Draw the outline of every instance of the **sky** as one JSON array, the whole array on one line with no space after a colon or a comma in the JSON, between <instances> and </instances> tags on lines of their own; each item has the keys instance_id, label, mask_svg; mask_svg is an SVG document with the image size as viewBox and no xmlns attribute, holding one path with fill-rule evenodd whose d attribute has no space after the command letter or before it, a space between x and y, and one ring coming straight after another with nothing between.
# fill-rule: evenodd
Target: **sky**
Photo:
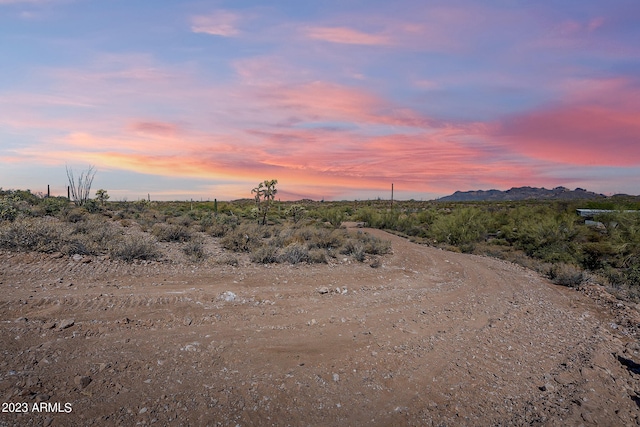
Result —
<instances>
[{"instance_id":1,"label":"sky","mask_svg":"<svg viewBox=\"0 0 640 427\"><path fill-rule=\"evenodd\" d=\"M393 183L396 199L429 200L459 191L501 189L521 186L583 188L605 194L640 194L640 3L636 0L490 1L369 0L277 1L59 0L0 0L0 188L45 192L49 184L53 195L66 195L66 167L78 174L93 164L97 171L92 189L106 189L112 200L201 200L250 198L259 181L277 179L280 200L344 200L389 199Z\"/></svg>"}]
</instances>

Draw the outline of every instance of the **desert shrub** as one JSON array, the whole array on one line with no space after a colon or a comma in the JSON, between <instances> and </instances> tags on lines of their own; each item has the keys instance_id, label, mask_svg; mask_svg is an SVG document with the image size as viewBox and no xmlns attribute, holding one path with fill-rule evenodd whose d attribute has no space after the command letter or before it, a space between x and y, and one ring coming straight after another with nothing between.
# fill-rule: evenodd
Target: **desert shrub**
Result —
<instances>
[{"instance_id":1,"label":"desert shrub","mask_svg":"<svg viewBox=\"0 0 640 427\"><path fill-rule=\"evenodd\" d=\"M593 271L605 268L608 266L615 264L615 258L619 251L608 241L603 241L601 242L586 242L582 244L580 248L581 252L581 264L586 268Z\"/></svg>"},{"instance_id":2,"label":"desert shrub","mask_svg":"<svg viewBox=\"0 0 640 427\"><path fill-rule=\"evenodd\" d=\"M342 222L346 219L346 215L343 209L339 208L332 208L327 210L324 214L324 220L328 221L331 225L337 228L341 226Z\"/></svg>"},{"instance_id":3,"label":"desert shrub","mask_svg":"<svg viewBox=\"0 0 640 427\"><path fill-rule=\"evenodd\" d=\"M185 228L190 226L194 221L194 219L191 215L187 214L173 218L169 219L169 223L179 226L185 227Z\"/></svg>"},{"instance_id":4,"label":"desert shrub","mask_svg":"<svg viewBox=\"0 0 640 427\"><path fill-rule=\"evenodd\" d=\"M284 248L281 252L279 258L280 262L287 262L293 264L297 264L301 262L305 262L309 261L309 251L305 245L298 243L293 243Z\"/></svg>"},{"instance_id":5,"label":"desert shrub","mask_svg":"<svg viewBox=\"0 0 640 427\"><path fill-rule=\"evenodd\" d=\"M438 241L454 245L462 245L477 242L484 240L486 233L487 214L478 208L470 207L466 207L453 210L450 214L440 216L434 221L430 230L430 235Z\"/></svg>"},{"instance_id":6,"label":"desert shrub","mask_svg":"<svg viewBox=\"0 0 640 427\"><path fill-rule=\"evenodd\" d=\"M274 246L281 248L283 248L293 243L299 242L300 243L304 242L304 238L298 234L298 230L294 228L290 227L286 227L280 228L274 234L269 243Z\"/></svg>"},{"instance_id":7,"label":"desert shrub","mask_svg":"<svg viewBox=\"0 0 640 427\"><path fill-rule=\"evenodd\" d=\"M553 283L560 285L572 287L578 287L585 281L586 277L583 271L575 266L570 264L561 263L557 263L552 265L548 268L547 275Z\"/></svg>"},{"instance_id":8,"label":"desert shrub","mask_svg":"<svg viewBox=\"0 0 640 427\"><path fill-rule=\"evenodd\" d=\"M96 213L100 211L100 206L96 200L94 199L87 199L83 205L87 212L92 213Z\"/></svg>"},{"instance_id":9,"label":"desert shrub","mask_svg":"<svg viewBox=\"0 0 640 427\"><path fill-rule=\"evenodd\" d=\"M316 263L318 264L323 263L327 263L327 252L324 250L316 248L317 249L313 249L309 250L308 255L308 262L311 263Z\"/></svg>"},{"instance_id":10,"label":"desert shrub","mask_svg":"<svg viewBox=\"0 0 640 427\"><path fill-rule=\"evenodd\" d=\"M65 225L51 218L26 218L22 219L18 219L13 222L7 222L0 225L0 247L11 250L23 251L54 252L58 251L65 241L65 237L69 234L69 230Z\"/></svg>"},{"instance_id":11,"label":"desert shrub","mask_svg":"<svg viewBox=\"0 0 640 427\"><path fill-rule=\"evenodd\" d=\"M70 224L51 217L29 218L19 219L11 223L5 223L0 229L0 246L7 249L20 251L57 252L70 255L75 254L93 255L107 252L110 246L121 237L118 231L110 224L104 221L92 219L85 221Z\"/></svg>"},{"instance_id":12,"label":"desert shrub","mask_svg":"<svg viewBox=\"0 0 640 427\"><path fill-rule=\"evenodd\" d=\"M186 242L191 240L192 236L188 228L182 225L160 223L153 225L151 230L151 234L155 236L159 241L170 242Z\"/></svg>"},{"instance_id":13,"label":"desert shrub","mask_svg":"<svg viewBox=\"0 0 640 427\"><path fill-rule=\"evenodd\" d=\"M285 213L286 216L289 216L293 219L291 220L296 224L306 216L306 209L301 205L295 204L290 207Z\"/></svg>"},{"instance_id":14,"label":"desert shrub","mask_svg":"<svg viewBox=\"0 0 640 427\"><path fill-rule=\"evenodd\" d=\"M237 266L239 265L239 261L237 257L235 255L227 254L228 255L224 255L216 261L220 264L225 264L233 266Z\"/></svg>"},{"instance_id":15,"label":"desert shrub","mask_svg":"<svg viewBox=\"0 0 640 427\"><path fill-rule=\"evenodd\" d=\"M324 228L306 227L305 230L306 235L305 236L309 249L317 248L328 249L333 249L340 248L345 242L347 235L346 230L331 230ZM301 236L303 232L301 229Z\"/></svg>"},{"instance_id":16,"label":"desert shrub","mask_svg":"<svg viewBox=\"0 0 640 427\"><path fill-rule=\"evenodd\" d=\"M364 223L369 227L377 228L381 228L381 216L378 211L370 207L365 207L358 210L356 214L356 219Z\"/></svg>"},{"instance_id":17,"label":"desert shrub","mask_svg":"<svg viewBox=\"0 0 640 427\"><path fill-rule=\"evenodd\" d=\"M112 242L120 237L120 234L113 225L105 221L90 218L85 221L75 223L68 227L70 231L69 238L65 240L65 245L59 250L63 253L74 254L72 253L87 254L93 254L106 253Z\"/></svg>"},{"instance_id":18,"label":"desert shrub","mask_svg":"<svg viewBox=\"0 0 640 427\"><path fill-rule=\"evenodd\" d=\"M213 216L210 212L208 212L202 216L199 221L200 229L200 231L206 231L212 227L216 222L214 217Z\"/></svg>"},{"instance_id":19,"label":"desert shrub","mask_svg":"<svg viewBox=\"0 0 640 427\"><path fill-rule=\"evenodd\" d=\"M276 263L279 259L278 248L274 246L270 245L263 245L254 249L251 253L250 258L252 262L264 264L272 263Z\"/></svg>"},{"instance_id":20,"label":"desert shrub","mask_svg":"<svg viewBox=\"0 0 640 427\"><path fill-rule=\"evenodd\" d=\"M640 290L640 264L637 264L631 267L618 269L608 268L604 269L600 272L615 288L621 288L634 289L637 294Z\"/></svg>"},{"instance_id":21,"label":"desert shrub","mask_svg":"<svg viewBox=\"0 0 640 427\"><path fill-rule=\"evenodd\" d=\"M0 200L0 221L13 221L17 218L19 211L14 201L7 197L2 197Z\"/></svg>"},{"instance_id":22,"label":"desert shrub","mask_svg":"<svg viewBox=\"0 0 640 427\"><path fill-rule=\"evenodd\" d=\"M205 259L206 255L204 249L204 241L200 238L195 238L185 243L184 247L182 249L183 251L190 259L198 261Z\"/></svg>"},{"instance_id":23,"label":"desert shrub","mask_svg":"<svg viewBox=\"0 0 640 427\"><path fill-rule=\"evenodd\" d=\"M238 226L240 223L240 219L237 215L232 212L229 212L229 214L222 214L217 216L217 222L229 226L230 228L234 228Z\"/></svg>"},{"instance_id":24,"label":"desert shrub","mask_svg":"<svg viewBox=\"0 0 640 427\"><path fill-rule=\"evenodd\" d=\"M219 222L214 222L207 230L208 234L212 236L213 237L223 237L226 233L232 229L229 225Z\"/></svg>"},{"instance_id":25,"label":"desert shrub","mask_svg":"<svg viewBox=\"0 0 640 427\"><path fill-rule=\"evenodd\" d=\"M561 262L570 263L577 262L579 257L577 247L574 238L577 234L575 218L566 214L558 215L543 214L539 216L530 216L520 219L511 229L505 228L506 239L519 248L524 250L527 255L548 262Z\"/></svg>"},{"instance_id":26,"label":"desert shrub","mask_svg":"<svg viewBox=\"0 0 640 427\"><path fill-rule=\"evenodd\" d=\"M365 252L363 244L355 239L351 238L350 237L340 249L340 253L345 255L349 255L359 261L364 261L365 257Z\"/></svg>"},{"instance_id":27,"label":"desert shrub","mask_svg":"<svg viewBox=\"0 0 640 427\"><path fill-rule=\"evenodd\" d=\"M75 208L66 212L63 216L64 220L70 223L77 223L81 221L86 221L88 213L86 209L82 208Z\"/></svg>"},{"instance_id":28,"label":"desert shrub","mask_svg":"<svg viewBox=\"0 0 640 427\"><path fill-rule=\"evenodd\" d=\"M358 232L357 237L360 242L362 242L365 253L376 255L386 254L391 252L391 242L388 240L384 240L371 235L367 233Z\"/></svg>"},{"instance_id":29,"label":"desert shrub","mask_svg":"<svg viewBox=\"0 0 640 427\"><path fill-rule=\"evenodd\" d=\"M69 202L67 198L63 197L49 197L42 200L40 206L46 215L57 215L64 211L69 206Z\"/></svg>"},{"instance_id":30,"label":"desert shrub","mask_svg":"<svg viewBox=\"0 0 640 427\"><path fill-rule=\"evenodd\" d=\"M230 231L221 239L221 243L224 248L237 252L250 252L262 246L262 238L263 232L262 227L252 223L245 223Z\"/></svg>"},{"instance_id":31,"label":"desert shrub","mask_svg":"<svg viewBox=\"0 0 640 427\"><path fill-rule=\"evenodd\" d=\"M157 246L157 242L152 237L133 235L125 235L114 241L109 248L109 253L111 257L125 261L142 260L154 260L160 258L160 253Z\"/></svg>"}]
</instances>

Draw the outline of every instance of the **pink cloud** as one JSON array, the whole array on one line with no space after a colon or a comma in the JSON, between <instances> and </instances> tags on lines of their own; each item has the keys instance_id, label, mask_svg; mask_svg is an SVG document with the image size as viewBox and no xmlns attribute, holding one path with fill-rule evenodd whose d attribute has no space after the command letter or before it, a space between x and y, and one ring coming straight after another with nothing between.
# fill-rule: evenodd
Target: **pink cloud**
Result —
<instances>
[{"instance_id":1,"label":"pink cloud","mask_svg":"<svg viewBox=\"0 0 640 427\"><path fill-rule=\"evenodd\" d=\"M209 15L201 16L196 16L192 18L191 30L195 33L201 33L226 37L230 37L238 35L239 31L237 28L237 24L240 18L238 14L226 11L218 11Z\"/></svg>"},{"instance_id":2,"label":"pink cloud","mask_svg":"<svg viewBox=\"0 0 640 427\"><path fill-rule=\"evenodd\" d=\"M280 120L296 117L297 121L314 122L330 121L360 124L370 123L414 127L421 128L429 125L429 119L407 108L400 107L365 90L340 85L322 81L316 81L311 83L280 85L269 85L252 88L246 96L254 99L258 103L263 105L274 113L280 116Z\"/></svg>"},{"instance_id":3,"label":"pink cloud","mask_svg":"<svg viewBox=\"0 0 640 427\"><path fill-rule=\"evenodd\" d=\"M132 131L144 135L148 135L169 138L175 138L181 131L180 127L173 123L154 121L134 121L127 128Z\"/></svg>"},{"instance_id":4,"label":"pink cloud","mask_svg":"<svg viewBox=\"0 0 640 427\"><path fill-rule=\"evenodd\" d=\"M389 37L382 35L371 34L344 27L309 27L303 29L303 33L309 38L311 39L341 44L370 45L388 45L391 43Z\"/></svg>"},{"instance_id":5,"label":"pink cloud","mask_svg":"<svg viewBox=\"0 0 640 427\"><path fill-rule=\"evenodd\" d=\"M566 102L507 118L501 121L492 133L515 151L537 159L577 165L628 166L640 165L640 88L631 82L618 79L610 79L586 84L584 81L568 86L575 91L568 93Z\"/></svg>"}]
</instances>

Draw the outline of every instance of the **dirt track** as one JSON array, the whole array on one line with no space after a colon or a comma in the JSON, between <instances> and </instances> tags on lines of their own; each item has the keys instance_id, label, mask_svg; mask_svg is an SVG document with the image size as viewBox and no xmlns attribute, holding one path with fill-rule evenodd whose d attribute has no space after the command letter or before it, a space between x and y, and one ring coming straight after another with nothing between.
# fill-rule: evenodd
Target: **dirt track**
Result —
<instances>
[{"instance_id":1,"label":"dirt track","mask_svg":"<svg viewBox=\"0 0 640 427\"><path fill-rule=\"evenodd\" d=\"M212 258L203 264L173 263L124 264L108 260L57 258L49 255L0 253L0 352L0 392L3 404L27 401L29 413L0 413L0 425L268 425L362 426L367 425L640 425L640 348L636 334L640 321L635 306L614 302L593 286L586 293L555 286L530 271L495 259L453 253L413 244L377 230L368 231L392 240L394 254L383 256L381 267L339 259L328 265L254 265L243 259L238 267L215 264L218 247L211 243ZM70 403L72 412L33 413L33 403L50 402L49 410Z\"/></svg>"}]
</instances>

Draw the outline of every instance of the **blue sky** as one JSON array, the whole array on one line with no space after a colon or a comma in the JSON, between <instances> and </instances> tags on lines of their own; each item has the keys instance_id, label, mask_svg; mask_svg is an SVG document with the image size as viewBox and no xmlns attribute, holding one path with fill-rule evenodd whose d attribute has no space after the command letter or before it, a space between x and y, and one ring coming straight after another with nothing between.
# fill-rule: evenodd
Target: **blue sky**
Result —
<instances>
[{"instance_id":1,"label":"blue sky","mask_svg":"<svg viewBox=\"0 0 640 427\"><path fill-rule=\"evenodd\" d=\"M516 2L429 1L367 2L142 1L0 0L0 187L45 191L47 184L64 194L67 166L80 170L94 164L98 170L94 187L107 189L114 199L152 197L158 199L232 199L250 196L250 189L264 179L278 179L282 198L353 199L387 197L392 182L398 198L431 199L457 190L504 189L519 185L580 187L608 194L623 192L637 194L640 169L640 3L634 1Z\"/></svg>"}]
</instances>

